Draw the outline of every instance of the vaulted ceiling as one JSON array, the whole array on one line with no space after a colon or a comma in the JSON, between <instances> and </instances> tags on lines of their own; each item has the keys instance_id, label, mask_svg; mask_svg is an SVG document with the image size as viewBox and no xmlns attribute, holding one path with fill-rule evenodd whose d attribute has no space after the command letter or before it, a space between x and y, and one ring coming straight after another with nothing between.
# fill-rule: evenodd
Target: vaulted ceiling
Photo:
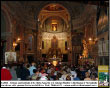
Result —
<instances>
[{"instance_id":1,"label":"vaulted ceiling","mask_svg":"<svg viewBox=\"0 0 110 88\"><path fill-rule=\"evenodd\" d=\"M91 12L95 10L90 8L92 8L92 5L94 5L94 3L86 1L87 2L80 1L82 2L74 1L2 1L2 5L3 4L7 5L8 9L9 9L10 13L12 16L13 17L20 22L26 25L26 26L30 26L30 28L34 29L36 26L36 21L38 20L38 16L43 7L49 4L53 3L60 4L65 7L68 11L70 15L72 20L74 20L74 23L78 21L80 19L84 19L85 17L85 20L89 18L86 17L90 16ZM95 5L97 5L100 3L96 2ZM91 4L88 6L86 5ZM106 3L108 3L107 1Z\"/></svg>"},{"instance_id":2,"label":"vaulted ceiling","mask_svg":"<svg viewBox=\"0 0 110 88\"><path fill-rule=\"evenodd\" d=\"M13 1L15 2L8 1L7 3L10 7L14 7L10 9L12 9L18 12L19 13L18 11L20 11L21 14L23 12L22 16L23 14L27 14L27 16L33 17L38 15L41 9L46 5L52 3L58 3L62 5L66 8L67 8L67 9L71 15L71 16L75 18L81 15L85 9L86 4L85 6L85 4L81 4L76 2L71 2L67 1L63 2L65 1L44 1L46 2L42 1L27 1L29 2L25 1L21 1L17 2L19 1Z\"/></svg>"}]
</instances>

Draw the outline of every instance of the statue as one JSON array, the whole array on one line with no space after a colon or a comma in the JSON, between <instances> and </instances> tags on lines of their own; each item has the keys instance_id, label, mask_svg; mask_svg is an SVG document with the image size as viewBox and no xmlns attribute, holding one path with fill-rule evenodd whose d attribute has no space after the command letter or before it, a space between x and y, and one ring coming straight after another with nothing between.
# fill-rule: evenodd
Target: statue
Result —
<instances>
[{"instance_id":1,"label":"statue","mask_svg":"<svg viewBox=\"0 0 110 88\"><path fill-rule=\"evenodd\" d=\"M56 58L56 55L53 55L53 58Z\"/></svg>"},{"instance_id":2,"label":"statue","mask_svg":"<svg viewBox=\"0 0 110 88\"><path fill-rule=\"evenodd\" d=\"M61 55L61 50L62 49L58 48L58 40L55 35L54 35L52 39L51 40L51 49L50 47L48 53L47 57L50 58L54 58L52 57L59 58L57 57L61 58L62 54Z\"/></svg>"},{"instance_id":3,"label":"statue","mask_svg":"<svg viewBox=\"0 0 110 88\"><path fill-rule=\"evenodd\" d=\"M87 44L85 40L81 41L83 42L83 46L84 50L83 49L83 54L82 54L84 58L87 58L88 56L88 51Z\"/></svg>"},{"instance_id":4,"label":"statue","mask_svg":"<svg viewBox=\"0 0 110 88\"><path fill-rule=\"evenodd\" d=\"M54 34L53 39L51 39L51 48L55 48L54 49L58 48L58 40Z\"/></svg>"}]
</instances>

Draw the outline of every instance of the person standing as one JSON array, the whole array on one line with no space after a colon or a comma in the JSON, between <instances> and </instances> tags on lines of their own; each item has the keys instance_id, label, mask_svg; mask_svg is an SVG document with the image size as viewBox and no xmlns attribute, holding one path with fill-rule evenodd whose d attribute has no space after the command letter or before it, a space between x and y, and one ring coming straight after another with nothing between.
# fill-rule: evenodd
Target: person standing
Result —
<instances>
[{"instance_id":1,"label":"person standing","mask_svg":"<svg viewBox=\"0 0 110 88\"><path fill-rule=\"evenodd\" d=\"M15 70L15 66L10 66L10 68L9 69L12 76L12 80L17 80L17 75Z\"/></svg>"},{"instance_id":2,"label":"person standing","mask_svg":"<svg viewBox=\"0 0 110 88\"><path fill-rule=\"evenodd\" d=\"M10 72L6 67L6 65L4 65L1 70L1 80L11 80L12 78L12 76Z\"/></svg>"},{"instance_id":3,"label":"person standing","mask_svg":"<svg viewBox=\"0 0 110 88\"><path fill-rule=\"evenodd\" d=\"M30 77L31 76L34 74L33 71L35 69L36 69L34 61L29 69L30 73Z\"/></svg>"},{"instance_id":4,"label":"person standing","mask_svg":"<svg viewBox=\"0 0 110 88\"><path fill-rule=\"evenodd\" d=\"M20 69L19 67L17 71L18 73L19 78L18 76L18 78L21 80L27 80L30 74L29 75L29 70L23 65L25 64L20 64Z\"/></svg>"}]
</instances>

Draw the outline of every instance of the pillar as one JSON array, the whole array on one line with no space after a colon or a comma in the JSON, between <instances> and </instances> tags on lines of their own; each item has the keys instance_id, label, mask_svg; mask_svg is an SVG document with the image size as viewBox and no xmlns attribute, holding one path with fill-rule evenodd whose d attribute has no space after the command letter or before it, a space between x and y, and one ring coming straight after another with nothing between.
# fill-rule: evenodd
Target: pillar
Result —
<instances>
[{"instance_id":1,"label":"pillar","mask_svg":"<svg viewBox=\"0 0 110 88\"><path fill-rule=\"evenodd\" d=\"M40 32L38 33L38 35L37 35L37 58L38 58L38 60L40 60L40 58L42 57L42 52L41 51L43 49L41 47L42 46L42 37ZM40 49L41 48L41 49Z\"/></svg>"},{"instance_id":2,"label":"pillar","mask_svg":"<svg viewBox=\"0 0 110 88\"><path fill-rule=\"evenodd\" d=\"M67 38L68 48L68 62L71 66L72 62L72 44L71 39L70 35L71 37L71 33Z\"/></svg>"},{"instance_id":3,"label":"pillar","mask_svg":"<svg viewBox=\"0 0 110 88\"><path fill-rule=\"evenodd\" d=\"M24 62L24 29L21 24L20 26L19 24L20 32L20 39L21 37L20 46L20 55L19 62Z\"/></svg>"},{"instance_id":4,"label":"pillar","mask_svg":"<svg viewBox=\"0 0 110 88\"><path fill-rule=\"evenodd\" d=\"M7 28L6 31L6 42L7 40L6 45L6 51L14 50L13 49L13 37L12 32L13 34L12 28L13 30L13 24L9 25L11 26L7 25L6 28Z\"/></svg>"},{"instance_id":5,"label":"pillar","mask_svg":"<svg viewBox=\"0 0 110 88\"><path fill-rule=\"evenodd\" d=\"M13 23L12 28L12 45L14 41L15 43L16 40L16 36L17 38L16 34L17 36L16 31L16 20L14 18L12 22ZM14 50L14 47L13 48Z\"/></svg>"}]
</instances>

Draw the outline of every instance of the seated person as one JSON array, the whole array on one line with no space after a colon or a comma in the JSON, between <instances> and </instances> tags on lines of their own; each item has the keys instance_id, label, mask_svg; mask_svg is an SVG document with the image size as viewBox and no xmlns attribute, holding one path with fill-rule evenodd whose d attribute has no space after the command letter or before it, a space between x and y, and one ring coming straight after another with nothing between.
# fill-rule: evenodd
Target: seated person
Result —
<instances>
[{"instance_id":1,"label":"seated person","mask_svg":"<svg viewBox=\"0 0 110 88\"><path fill-rule=\"evenodd\" d=\"M91 76L91 80L96 81L97 79L96 78L96 74L94 72Z\"/></svg>"},{"instance_id":2,"label":"seated person","mask_svg":"<svg viewBox=\"0 0 110 88\"><path fill-rule=\"evenodd\" d=\"M33 80L37 80L37 79L39 76L39 71L35 69L34 68L33 73L34 73L31 78Z\"/></svg>"},{"instance_id":3,"label":"seated person","mask_svg":"<svg viewBox=\"0 0 110 88\"><path fill-rule=\"evenodd\" d=\"M67 75L66 78L66 80L71 81L71 79L70 75Z\"/></svg>"}]
</instances>

